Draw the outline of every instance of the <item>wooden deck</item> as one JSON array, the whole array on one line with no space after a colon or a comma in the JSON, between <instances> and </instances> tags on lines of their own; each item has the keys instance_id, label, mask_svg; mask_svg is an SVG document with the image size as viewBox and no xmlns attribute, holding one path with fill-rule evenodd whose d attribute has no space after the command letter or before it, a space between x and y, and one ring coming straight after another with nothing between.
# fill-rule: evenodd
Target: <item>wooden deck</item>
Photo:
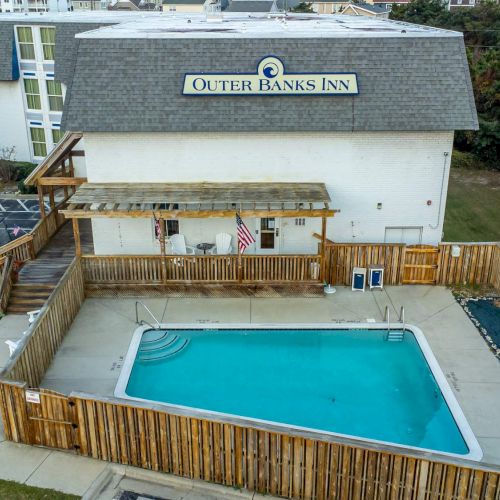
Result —
<instances>
[{"instance_id":1,"label":"wooden deck","mask_svg":"<svg viewBox=\"0 0 500 500\"><path fill-rule=\"evenodd\" d=\"M71 223L68 220L52 238L47 245L43 248L35 259L26 262L21 269L18 276L18 284L35 284L56 285L59 281L75 256L75 247ZM90 221L82 221L81 226L81 242L83 251L88 254L93 254L93 245L91 227Z\"/></svg>"},{"instance_id":2,"label":"wooden deck","mask_svg":"<svg viewBox=\"0 0 500 500\"><path fill-rule=\"evenodd\" d=\"M40 309L48 299L75 256L75 247L71 222L66 222L41 250L35 258L25 261L18 274L16 282L12 284L9 294L6 310L9 314L23 314L29 311ZM93 253L91 226L89 221L82 221L82 244L87 253Z\"/></svg>"}]
</instances>

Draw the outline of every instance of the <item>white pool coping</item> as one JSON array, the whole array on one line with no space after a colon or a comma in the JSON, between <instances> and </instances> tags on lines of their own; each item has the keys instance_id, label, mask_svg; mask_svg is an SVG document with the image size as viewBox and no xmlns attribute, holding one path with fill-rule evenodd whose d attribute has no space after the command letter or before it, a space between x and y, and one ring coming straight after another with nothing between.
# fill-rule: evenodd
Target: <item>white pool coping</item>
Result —
<instances>
[{"instance_id":1,"label":"white pool coping","mask_svg":"<svg viewBox=\"0 0 500 500\"><path fill-rule=\"evenodd\" d=\"M358 442L361 447L363 443L381 444L409 451L418 451L456 458L480 461L483 455L481 448L464 414L423 333L418 327L411 325L405 325L405 330L413 334L438 385L445 401L470 452L464 455L411 446L339 433L247 417L163 402L134 397L127 395L126 390L142 336L145 331L155 329L148 325L142 325L136 329L131 340L114 392L115 397L135 401L159 404L167 410L173 410L192 411L192 415L201 418L216 418L223 421L241 421L241 425L259 424L273 427L278 432L289 432L293 430L317 435L319 440L323 435L345 438ZM299 323L287 324L265 323L222 323L204 324L162 323L159 329L178 330L307 330L347 330L352 329L375 330L387 330L387 323ZM402 324L393 324L390 330L402 330Z\"/></svg>"}]
</instances>

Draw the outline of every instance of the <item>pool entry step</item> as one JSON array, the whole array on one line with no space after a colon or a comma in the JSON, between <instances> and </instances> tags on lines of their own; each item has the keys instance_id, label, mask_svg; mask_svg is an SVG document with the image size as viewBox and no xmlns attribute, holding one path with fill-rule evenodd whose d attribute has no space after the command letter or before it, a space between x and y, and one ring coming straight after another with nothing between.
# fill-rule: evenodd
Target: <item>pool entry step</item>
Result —
<instances>
[{"instance_id":1,"label":"pool entry step","mask_svg":"<svg viewBox=\"0 0 500 500\"><path fill-rule=\"evenodd\" d=\"M161 360L175 356L185 349L189 343L189 339L169 332L165 330L152 330L144 333L138 351L140 361L154 361Z\"/></svg>"},{"instance_id":2,"label":"pool entry step","mask_svg":"<svg viewBox=\"0 0 500 500\"><path fill-rule=\"evenodd\" d=\"M399 341L399 342L403 341L404 337L404 331L400 330L388 330L386 340L389 341Z\"/></svg>"}]
</instances>

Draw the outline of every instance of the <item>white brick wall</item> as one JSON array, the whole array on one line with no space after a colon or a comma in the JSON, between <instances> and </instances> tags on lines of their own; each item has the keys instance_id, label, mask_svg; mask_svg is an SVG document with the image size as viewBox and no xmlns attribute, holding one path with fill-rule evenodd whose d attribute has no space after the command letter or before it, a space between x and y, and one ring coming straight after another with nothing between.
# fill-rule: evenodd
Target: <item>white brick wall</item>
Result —
<instances>
[{"instance_id":1,"label":"white brick wall","mask_svg":"<svg viewBox=\"0 0 500 500\"><path fill-rule=\"evenodd\" d=\"M23 98L21 85L22 81L4 81L0 82L0 148L16 146L16 160L21 161L31 161L30 143L29 142L24 110Z\"/></svg>"},{"instance_id":2,"label":"white brick wall","mask_svg":"<svg viewBox=\"0 0 500 500\"><path fill-rule=\"evenodd\" d=\"M452 153L453 132L411 133L374 133L269 133L113 134L85 133L86 164L89 182L166 182L233 181L250 182L254 181L325 182L332 198L331 207L342 211L329 221L328 237L339 242L384 242L386 226L422 226L422 243L436 244L441 239L450 155L445 157L444 153ZM118 243L113 229L118 225L117 221L94 222L96 253L157 253L149 222L121 221L120 226L123 248ZM318 221L308 220L305 227L296 227L292 219L282 221L281 250L286 253L315 251L318 242L310 237L319 227ZM214 235L221 230L234 231L233 220L181 221L181 231L191 244L214 240ZM248 225L253 229L256 223L249 220ZM377 203L382 203L382 209L377 209ZM442 193L441 214L439 208Z\"/></svg>"}]
</instances>

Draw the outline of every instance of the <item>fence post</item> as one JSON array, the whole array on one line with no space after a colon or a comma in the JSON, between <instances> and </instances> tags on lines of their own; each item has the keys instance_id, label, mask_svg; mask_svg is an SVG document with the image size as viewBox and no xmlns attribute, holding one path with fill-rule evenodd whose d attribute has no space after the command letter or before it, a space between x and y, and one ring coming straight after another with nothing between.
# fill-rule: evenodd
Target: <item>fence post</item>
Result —
<instances>
[{"instance_id":1,"label":"fence post","mask_svg":"<svg viewBox=\"0 0 500 500\"><path fill-rule=\"evenodd\" d=\"M28 249L29 257L32 261L33 260L37 257L36 256L34 248L33 239L31 239L28 243Z\"/></svg>"}]
</instances>

